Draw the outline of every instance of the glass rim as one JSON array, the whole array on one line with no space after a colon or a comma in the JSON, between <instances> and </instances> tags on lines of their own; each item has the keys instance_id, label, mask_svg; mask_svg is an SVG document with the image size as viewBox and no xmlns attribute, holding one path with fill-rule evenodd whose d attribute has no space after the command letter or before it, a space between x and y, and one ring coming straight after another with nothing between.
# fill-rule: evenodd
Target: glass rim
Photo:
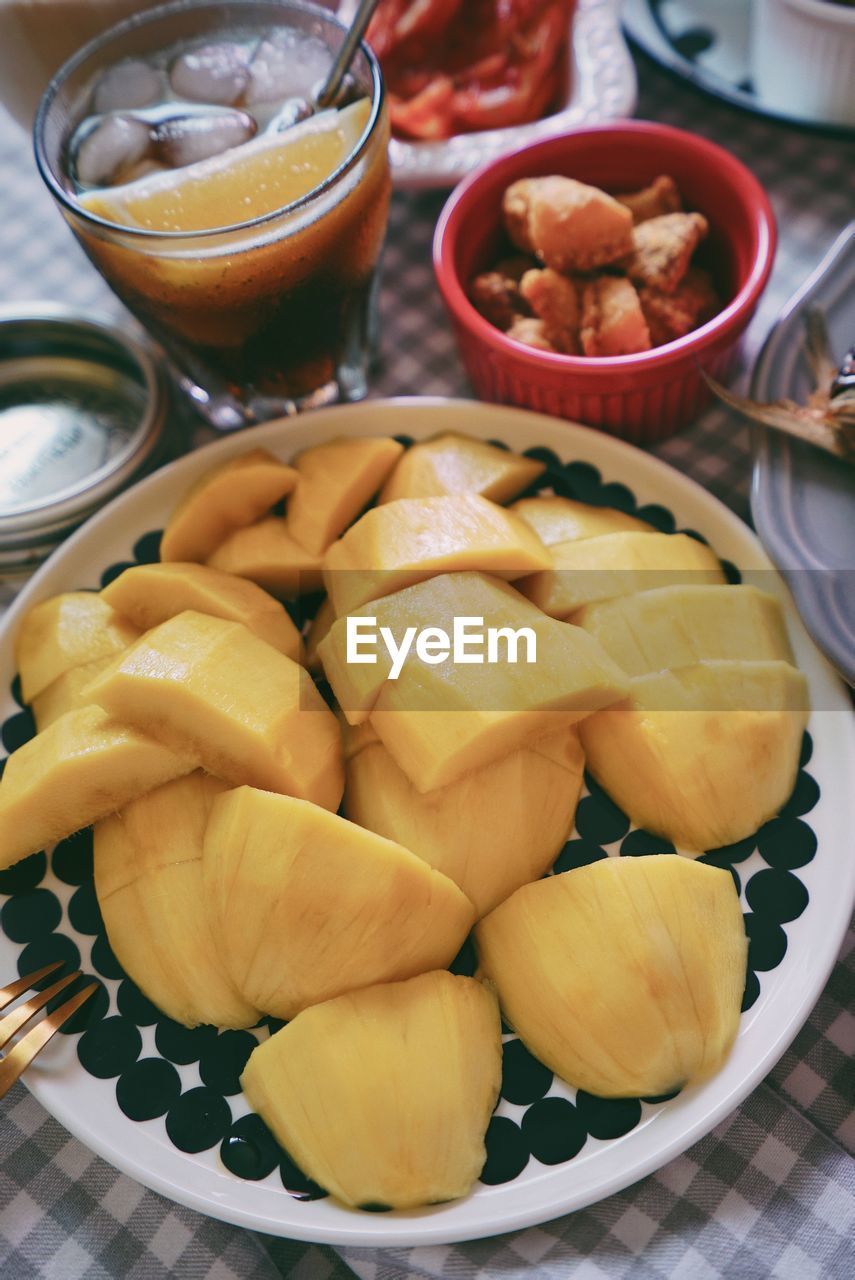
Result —
<instances>
[{"instance_id":1,"label":"glass rim","mask_svg":"<svg viewBox=\"0 0 855 1280\"><path fill-rule=\"evenodd\" d=\"M153 230L111 221L86 209L63 187L46 155L44 134L47 121L60 91L69 77L111 42L139 28L152 25L166 18L196 9L218 9L222 0L170 0L168 2L132 16L112 26L84 45L63 63L51 79L40 100L33 126L33 143L36 162L40 175L56 201L76 217L96 227L145 240L178 243L208 238L259 227L306 207L335 186L360 160L375 130L385 99L385 87L376 55L363 38L356 47L366 59L371 75L372 89L370 114L359 139L340 165L320 183L302 196L270 212L242 222L192 231ZM291 10L322 19L346 33L348 28L332 11L306 0L228 0L229 4L238 7L259 4L281 14Z\"/></svg>"}]
</instances>

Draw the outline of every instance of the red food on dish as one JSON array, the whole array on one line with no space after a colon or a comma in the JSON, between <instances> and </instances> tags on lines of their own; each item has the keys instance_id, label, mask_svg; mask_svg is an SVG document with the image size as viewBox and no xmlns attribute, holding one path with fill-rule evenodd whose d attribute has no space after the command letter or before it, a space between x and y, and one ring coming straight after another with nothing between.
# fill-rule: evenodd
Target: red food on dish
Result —
<instances>
[{"instance_id":1,"label":"red food on dish","mask_svg":"<svg viewBox=\"0 0 855 1280\"><path fill-rule=\"evenodd\" d=\"M393 131L400 136L424 140L439 140L457 134L532 122L546 114L557 99L565 78L566 50L576 0L442 0L381 0L366 35L380 60L389 91L390 114Z\"/></svg>"}]
</instances>

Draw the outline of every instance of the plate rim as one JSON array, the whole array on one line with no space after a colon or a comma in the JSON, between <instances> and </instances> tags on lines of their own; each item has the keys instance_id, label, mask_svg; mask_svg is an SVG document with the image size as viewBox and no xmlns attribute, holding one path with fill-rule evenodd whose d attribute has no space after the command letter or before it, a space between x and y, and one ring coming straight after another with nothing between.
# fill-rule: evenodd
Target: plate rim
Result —
<instances>
[{"instance_id":1,"label":"plate rim","mask_svg":"<svg viewBox=\"0 0 855 1280\"><path fill-rule=\"evenodd\" d=\"M72 1106L72 1091L57 1084L58 1105L48 1072L46 1080L31 1072L23 1080L43 1106L76 1137L112 1165L148 1187L192 1209L239 1226L307 1241L359 1247L432 1245L484 1238L549 1221L620 1191L664 1165L708 1133L754 1089L786 1049L810 1013L832 970L851 915L850 897L855 897L855 862L848 871L850 893L845 892L845 875L840 878L835 917L825 921L820 962L798 1000L787 1002L775 1036L740 1078L671 1139L639 1154L617 1177L607 1167L592 1177L582 1193L571 1196L543 1185L544 1178L533 1179L529 1187L541 1189L530 1205L508 1212L494 1209L493 1220L467 1224L465 1220L469 1198L454 1202L435 1213L384 1216L382 1223L334 1206L336 1221L319 1228L299 1219L279 1220L229 1204L149 1168L131 1151L114 1145ZM407 429L407 409L422 409L426 415L449 413L459 424L475 411L490 418L490 430L483 426L472 433L486 437L503 434L503 422L543 433L535 442L560 449L563 456L608 469L615 460L620 474L632 469L636 483L658 490L658 481L665 481L662 501L671 502L675 490L741 542L747 551L746 568L773 568L754 533L728 508L696 482L654 456L593 429L526 410L442 397L396 397L323 409L249 429L198 449L162 468L114 500L71 537L23 589L0 623L0 643L7 646L19 615L55 586L52 579L75 554L112 522L130 497L139 505L162 486L246 448L267 443L288 449L289 436L297 436L314 422L324 420L318 439L342 434L354 409L362 410L363 422L352 434L370 434L387 429L372 422L373 411L395 418L398 432ZM837 692L832 712L848 707L839 683L818 651L814 651L816 680ZM855 725L849 716L845 749L855 765ZM683 1091L688 1105L706 1085ZM132 524L127 537L139 537L143 531ZM798 619L793 610L787 620L798 630ZM427 427L408 433L428 435ZM653 1121L665 1118L665 1111L654 1114ZM627 1139L611 1140L614 1148Z\"/></svg>"}]
</instances>

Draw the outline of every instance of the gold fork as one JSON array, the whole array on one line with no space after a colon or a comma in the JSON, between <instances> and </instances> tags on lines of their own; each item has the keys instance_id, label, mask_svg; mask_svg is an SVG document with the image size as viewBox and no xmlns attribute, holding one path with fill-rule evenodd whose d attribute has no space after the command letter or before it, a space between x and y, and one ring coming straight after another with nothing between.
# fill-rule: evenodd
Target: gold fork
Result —
<instances>
[{"instance_id":1,"label":"gold fork","mask_svg":"<svg viewBox=\"0 0 855 1280\"><path fill-rule=\"evenodd\" d=\"M35 1057L67 1020L98 988L98 983L93 981L72 996L28 1031L9 1051L0 1057L0 1099L4 1096ZM58 979L0 1019L0 1051L46 1005L61 991L83 975L78 970ZM12 1003L27 990L63 965L61 961L46 966L9 984L0 990L0 1010Z\"/></svg>"}]
</instances>

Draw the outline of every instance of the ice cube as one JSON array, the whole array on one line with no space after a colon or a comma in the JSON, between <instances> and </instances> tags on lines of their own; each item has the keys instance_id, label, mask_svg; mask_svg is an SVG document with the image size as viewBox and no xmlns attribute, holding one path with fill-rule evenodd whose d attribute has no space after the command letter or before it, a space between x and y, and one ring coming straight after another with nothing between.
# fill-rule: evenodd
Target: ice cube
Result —
<instances>
[{"instance_id":1,"label":"ice cube","mask_svg":"<svg viewBox=\"0 0 855 1280\"><path fill-rule=\"evenodd\" d=\"M174 62L170 71L170 80L175 93L194 101L225 105L233 104L241 97L249 81L248 52L239 45L231 43L198 46L184 53Z\"/></svg>"},{"instance_id":2,"label":"ice cube","mask_svg":"<svg viewBox=\"0 0 855 1280\"><path fill-rule=\"evenodd\" d=\"M114 65L105 71L100 78L95 89L93 106L95 114L102 114L116 110L127 110L145 107L153 103L162 95L162 74L141 59L129 58Z\"/></svg>"},{"instance_id":3,"label":"ice cube","mask_svg":"<svg viewBox=\"0 0 855 1280\"><path fill-rule=\"evenodd\" d=\"M245 97L247 104L271 102L297 96L311 99L313 92L323 79L331 65L331 53L321 41L311 37L296 36L293 32L285 30L273 34L261 42L252 59L249 69L250 78Z\"/></svg>"},{"instance_id":4,"label":"ice cube","mask_svg":"<svg viewBox=\"0 0 855 1280\"><path fill-rule=\"evenodd\" d=\"M151 144L150 126L140 120L132 117L116 114L105 117L90 131L80 145L75 160L77 179L82 185L99 186L111 182L118 170L132 167L145 156Z\"/></svg>"},{"instance_id":5,"label":"ice cube","mask_svg":"<svg viewBox=\"0 0 855 1280\"><path fill-rule=\"evenodd\" d=\"M313 106L304 98L295 97L287 99L271 118L266 127L265 132L281 132L307 118L313 114Z\"/></svg>"},{"instance_id":6,"label":"ice cube","mask_svg":"<svg viewBox=\"0 0 855 1280\"><path fill-rule=\"evenodd\" d=\"M158 123L153 130L154 152L158 160L173 168L182 167L218 154L249 140L256 133L256 122L247 112L235 110L221 110L172 116Z\"/></svg>"}]
</instances>

